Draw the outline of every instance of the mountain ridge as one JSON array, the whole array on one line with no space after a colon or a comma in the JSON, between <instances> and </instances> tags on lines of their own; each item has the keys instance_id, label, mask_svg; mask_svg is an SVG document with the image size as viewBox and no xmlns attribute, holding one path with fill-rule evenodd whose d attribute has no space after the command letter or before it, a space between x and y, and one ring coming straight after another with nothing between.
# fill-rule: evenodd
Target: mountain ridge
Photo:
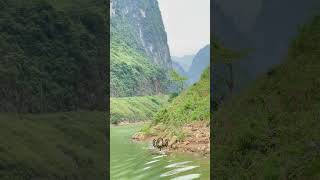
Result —
<instances>
[{"instance_id":1,"label":"mountain ridge","mask_svg":"<svg viewBox=\"0 0 320 180\"><path fill-rule=\"evenodd\" d=\"M168 87L168 77L167 72L172 69L172 64L168 45L167 38L157 0L146 1L112 0L110 8L111 18L111 88L110 86L111 96L116 97L130 96L153 95L166 92Z\"/></svg>"}]
</instances>

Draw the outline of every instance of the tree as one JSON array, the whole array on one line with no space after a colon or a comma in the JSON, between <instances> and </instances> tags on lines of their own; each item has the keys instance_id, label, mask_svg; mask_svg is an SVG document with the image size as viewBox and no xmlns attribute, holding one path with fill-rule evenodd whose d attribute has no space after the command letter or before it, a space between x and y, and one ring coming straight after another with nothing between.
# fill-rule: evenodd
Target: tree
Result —
<instances>
[{"instance_id":1,"label":"tree","mask_svg":"<svg viewBox=\"0 0 320 180\"><path fill-rule=\"evenodd\" d=\"M171 70L170 73L170 79L175 83L173 84L177 84L178 86L178 91L181 92L184 88L184 84L185 86L184 82L189 78L179 75L175 70Z\"/></svg>"}]
</instances>

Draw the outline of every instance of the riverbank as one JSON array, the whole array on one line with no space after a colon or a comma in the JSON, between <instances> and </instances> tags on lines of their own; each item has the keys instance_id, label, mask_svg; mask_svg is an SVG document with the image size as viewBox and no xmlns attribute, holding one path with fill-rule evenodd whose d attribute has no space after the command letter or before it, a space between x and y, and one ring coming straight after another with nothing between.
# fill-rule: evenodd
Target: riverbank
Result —
<instances>
[{"instance_id":1,"label":"riverbank","mask_svg":"<svg viewBox=\"0 0 320 180\"><path fill-rule=\"evenodd\" d=\"M185 179L185 176L190 177L188 176L196 177L200 180L205 180L210 179L210 163L209 158L204 158L200 156L194 156L194 154L174 153L169 155L161 154L155 151L150 143L151 142L143 141L136 142L131 139L134 134L143 128L144 125L137 125L132 124L125 126L113 126L110 130L110 179L161 179L165 180L174 179Z\"/></svg>"},{"instance_id":2,"label":"riverbank","mask_svg":"<svg viewBox=\"0 0 320 180\"><path fill-rule=\"evenodd\" d=\"M142 125L148 123L148 121L140 121L132 122L128 120L129 121L124 121L120 122L117 124L109 124L112 126L120 126L135 125Z\"/></svg>"},{"instance_id":3,"label":"riverbank","mask_svg":"<svg viewBox=\"0 0 320 180\"><path fill-rule=\"evenodd\" d=\"M164 152L169 154L174 152L183 153L190 153L207 157L210 157L210 126L209 122L203 121L199 121L192 123L186 124L179 128L169 128L163 125L164 124L159 124L155 126L150 128L147 133L141 131L133 135L132 139L136 141L147 141L151 143L155 139L161 138L168 139L168 144L163 150Z\"/></svg>"}]
</instances>

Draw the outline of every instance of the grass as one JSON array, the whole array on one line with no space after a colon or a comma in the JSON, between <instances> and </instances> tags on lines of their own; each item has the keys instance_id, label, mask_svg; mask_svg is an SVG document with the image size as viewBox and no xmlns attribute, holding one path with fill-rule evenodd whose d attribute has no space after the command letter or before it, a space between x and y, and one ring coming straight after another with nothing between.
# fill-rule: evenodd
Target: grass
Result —
<instances>
[{"instance_id":1,"label":"grass","mask_svg":"<svg viewBox=\"0 0 320 180\"><path fill-rule=\"evenodd\" d=\"M202 75L200 81L196 83L189 88L183 92L177 97L167 106L160 110L155 116L155 124L162 123L167 125L172 128L179 127L187 123L195 121L210 121L210 72L208 67Z\"/></svg>"},{"instance_id":2,"label":"grass","mask_svg":"<svg viewBox=\"0 0 320 180\"><path fill-rule=\"evenodd\" d=\"M111 98L110 104L111 122L111 123L116 124L122 121L131 121L129 122L141 121L152 120L155 113L168 102L169 96L167 95L160 95L158 96L143 96L129 97Z\"/></svg>"},{"instance_id":3,"label":"grass","mask_svg":"<svg viewBox=\"0 0 320 180\"><path fill-rule=\"evenodd\" d=\"M262 77L246 92L223 106L219 111L214 114L213 121L214 126L212 159L215 179L320 179L320 143L320 57L320 16L316 16L314 20L303 27L300 31L299 35L293 43L288 55L287 61L283 64L271 70Z\"/></svg>"},{"instance_id":4,"label":"grass","mask_svg":"<svg viewBox=\"0 0 320 180\"><path fill-rule=\"evenodd\" d=\"M107 141L106 122L106 114L102 112L72 112L34 115L28 114L0 114L0 130L1 134L0 139L0 180L40 179L47 180L56 179L80 180L95 179L105 179L107 170L106 165L106 145Z\"/></svg>"}]
</instances>

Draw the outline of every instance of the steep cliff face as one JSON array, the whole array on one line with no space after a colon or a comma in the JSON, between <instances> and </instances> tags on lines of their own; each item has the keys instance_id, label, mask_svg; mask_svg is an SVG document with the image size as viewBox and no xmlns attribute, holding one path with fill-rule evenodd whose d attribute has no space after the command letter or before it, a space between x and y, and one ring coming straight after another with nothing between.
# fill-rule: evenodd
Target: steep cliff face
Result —
<instances>
[{"instance_id":1,"label":"steep cliff face","mask_svg":"<svg viewBox=\"0 0 320 180\"><path fill-rule=\"evenodd\" d=\"M168 78L167 71L172 68L172 64L169 50L167 42L167 37L162 20L161 14L156 0L145 0L141 1L131 0L112 0L110 5L111 27L111 86L110 88L112 96L124 96L147 95L162 93L167 89Z\"/></svg>"},{"instance_id":2,"label":"steep cliff face","mask_svg":"<svg viewBox=\"0 0 320 180\"><path fill-rule=\"evenodd\" d=\"M111 13L112 33L125 34L129 35L130 41L135 44L135 48L141 52L147 55L152 61L152 62L165 68L171 68L171 61L169 49L167 42L167 38L157 0L145 0L141 1L131 0L112 0L110 13ZM125 26L124 30L122 28Z\"/></svg>"}]
</instances>

